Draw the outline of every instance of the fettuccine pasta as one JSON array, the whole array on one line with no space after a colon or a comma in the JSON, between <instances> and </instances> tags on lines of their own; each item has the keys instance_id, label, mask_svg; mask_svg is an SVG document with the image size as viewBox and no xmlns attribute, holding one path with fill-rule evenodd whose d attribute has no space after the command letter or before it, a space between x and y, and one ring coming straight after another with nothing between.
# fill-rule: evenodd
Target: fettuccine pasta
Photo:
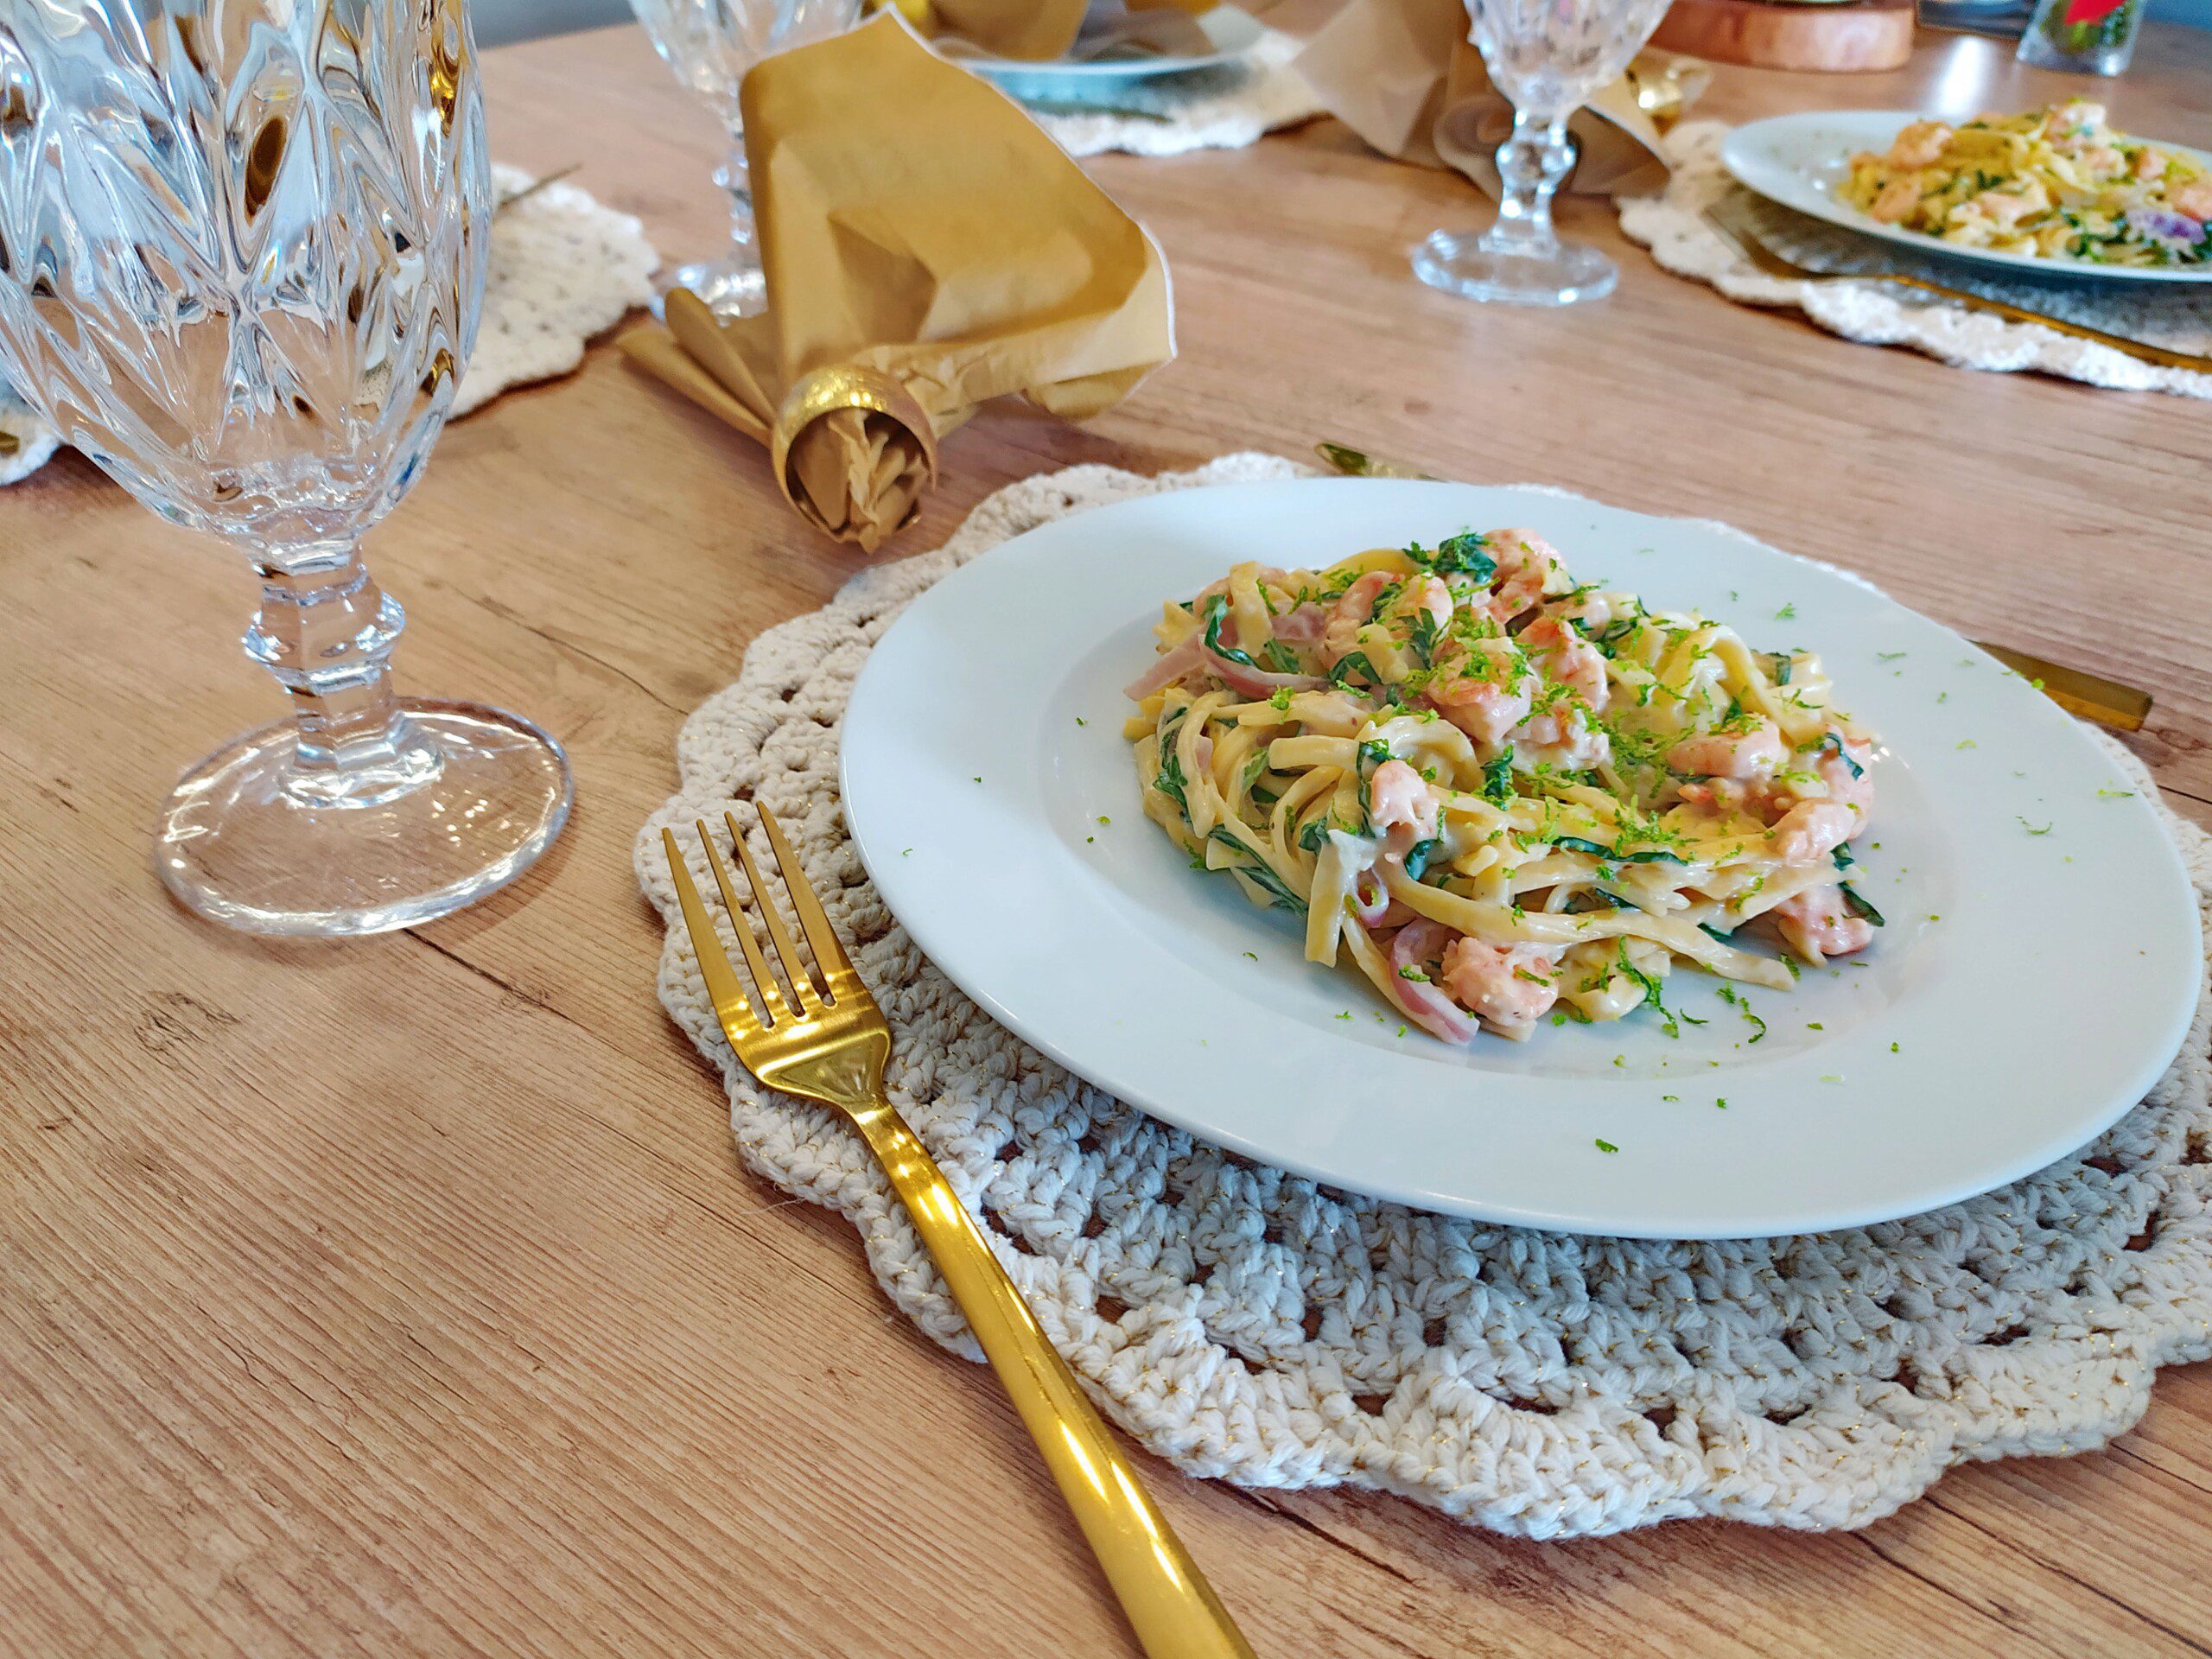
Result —
<instances>
[{"instance_id":1,"label":"fettuccine pasta","mask_svg":"<svg viewBox=\"0 0 2212 1659\"><path fill-rule=\"evenodd\" d=\"M1240 563L1189 601L1165 605L1154 667L1128 689L1140 711L1128 724L1146 811L1203 869L1224 873L1253 900L1300 918L1308 961L1354 966L1405 1019L1448 1042L1528 1035L1539 1020L1613 1020L1649 1002L1665 1020L1663 982L1678 963L1777 990L1791 985L1796 968L1863 949L1881 919L1844 878L1872 805L1872 740L1832 707L1827 676L1810 652L1753 651L1731 629L1697 614L1649 611L1632 594L1574 583L1554 548L1529 531L1510 529L1358 554L1318 573ZM1756 948L1764 935L1789 954Z\"/></svg>"},{"instance_id":2,"label":"fettuccine pasta","mask_svg":"<svg viewBox=\"0 0 2212 1659\"><path fill-rule=\"evenodd\" d=\"M1985 116L1955 127L1936 121L1914 122L1899 131L1888 153L1855 155L1841 197L1876 219L1967 246L2118 266L2193 266L2212 261L2212 173L2183 153L2120 133L2107 124L2103 105L2076 99L2014 117Z\"/></svg>"}]
</instances>

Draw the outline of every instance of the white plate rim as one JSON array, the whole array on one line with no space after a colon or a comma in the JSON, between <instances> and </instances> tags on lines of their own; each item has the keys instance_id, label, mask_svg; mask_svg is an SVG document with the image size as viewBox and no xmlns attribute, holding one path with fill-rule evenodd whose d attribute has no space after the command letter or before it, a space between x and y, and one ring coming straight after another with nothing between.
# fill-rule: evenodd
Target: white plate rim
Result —
<instances>
[{"instance_id":1,"label":"white plate rim","mask_svg":"<svg viewBox=\"0 0 2212 1659\"><path fill-rule=\"evenodd\" d=\"M2176 971L2154 1056L2146 1046L2094 1111L2080 1111L2059 1132L1984 1160L1968 1179L1905 1179L1884 1202L1763 1200L1766 1207L1716 1214L1692 1205L1588 1209L1518 1202L1456 1184L1374 1179L1371 1171L1321 1159L1133 1083L1126 1063L1102 1058L1084 1039L1068 1044L1007 998L924 895L927 883L892 842L906 832L884 821L874 775L854 766L855 752L874 740L869 730L901 630L938 594L937 607L1041 543L1066 537L1078 519L1099 524L1189 494L1250 500L1282 490L1444 491L1548 501L1733 543L1784 570L1821 570L1968 655L1961 668L1978 658L1994 683L2008 672L1942 626L1897 606L1859 578L1777 551L1723 524L1636 513L1538 486L1481 486L1341 480L1307 480L1144 496L1048 524L985 552L918 597L878 643L861 671L847 709L840 766L849 832L880 893L922 950L992 1018L1065 1067L1151 1115L1248 1156L1338 1187L1494 1222L1624 1236L1706 1238L1777 1236L1862 1225L1938 1207L2016 1180L2086 1144L2142 1097L2177 1052L2195 1009L2202 957L2192 888L2171 837L2143 799L2113 804L2113 809L2152 833L2135 851L2147 856L2137 872L2163 887L2171 909L2155 912L2156 943L2190 971ZM2031 724L2073 751L2075 762L2116 777L2107 756L2072 721L2021 685ZM1136 832L1166 843L1135 811L1133 783L1120 803ZM1255 927L1250 939L1255 952L1281 947ZM912 711L910 685L887 705ZM1102 710L1116 735L1123 708ZM1538 1035L1571 1038L1588 1034L1577 1030ZM1326 980L1299 962L1298 970Z\"/></svg>"},{"instance_id":2,"label":"white plate rim","mask_svg":"<svg viewBox=\"0 0 2212 1659\"><path fill-rule=\"evenodd\" d=\"M1886 225L1834 197L1825 182L1777 154L1776 142L1828 126L1848 127L1856 123L1862 130L1844 134L1838 157L1852 149L1883 148L1904 125L1916 120L1937 118L1912 111L1851 109L1795 112L1751 122L1731 130L1722 144L1721 159L1731 177L1763 197L1839 227L1937 257L2085 281L2145 282L2195 286L2212 283L2212 264L2193 269L2115 267L2073 259L1963 246L1923 232ZM2162 137L2148 141L2184 153L2212 168L2212 153Z\"/></svg>"},{"instance_id":3,"label":"white plate rim","mask_svg":"<svg viewBox=\"0 0 2212 1659\"><path fill-rule=\"evenodd\" d=\"M1012 84L1071 81L1124 81L1223 67L1248 57L1265 38L1265 25L1234 7L1223 4L1193 19L1216 43L1214 51L1183 56L1090 60L1029 60L963 56L951 60L995 81Z\"/></svg>"}]
</instances>

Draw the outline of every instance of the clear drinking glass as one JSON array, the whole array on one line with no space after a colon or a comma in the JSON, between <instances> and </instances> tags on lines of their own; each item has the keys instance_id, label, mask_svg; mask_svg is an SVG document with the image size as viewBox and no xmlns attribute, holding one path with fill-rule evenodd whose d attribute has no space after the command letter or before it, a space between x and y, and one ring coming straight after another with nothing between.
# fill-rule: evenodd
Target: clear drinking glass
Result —
<instances>
[{"instance_id":1,"label":"clear drinking glass","mask_svg":"<svg viewBox=\"0 0 2212 1659\"><path fill-rule=\"evenodd\" d=\"M862 0L631 0L632 9L660 55L682 83L707 99L727 128L730 147L714 179L731 198L731 247L721 257L685 264L672 273L668 286L689 289L721 315L748 315L766 308L765 279L753 241L753 218L738 89L746 73L760 60L780 51L830 38L850 28L859 16Z\"/></svg>"},{"instance_id":2,"label":"clear drinking glass","mask_svg":"<svg viewBox=\"0 0 2212 1659\"><path fill-rule=\"evenodd\" d=\"M183 903L218 921L260 932L329 935L379 931L448 912L509 881L553 841L569 810L570 780L560 747L531 723L492 708L397 697L385 666L404 617L363 569L357 542L406 493L435 441L474 339L486 271L491 191L473 42L461 0L0 0L0 371L62 434L158 515L239 543L262 581L262 602L244 644L289 695L293 718L238 738L187 772L161 810L158 873Z\"/></svg>"},{"instance_id":3,"label":"clear drinking glass","mask_svg":"<svg viewBox=\"0 0 2212 1659\"><path fill-rule=\"evenodd\" d=\"M1466 0L1471 31L1494 84L1515 105L1513 133L1497 154L1502 194L1495 223L1480 237L1438 230L1413 255L1414 272L1426 283L1470 298L1555 307L1601 297L1611 292L1618 275L1612 262L1596 248L1559 241L1551 218L1551 197L1573 165L1573 148L1566 129L1570 117L1590 96L1618 76L1659 23L1670 0Z\"/></svg>"}]
</instances>

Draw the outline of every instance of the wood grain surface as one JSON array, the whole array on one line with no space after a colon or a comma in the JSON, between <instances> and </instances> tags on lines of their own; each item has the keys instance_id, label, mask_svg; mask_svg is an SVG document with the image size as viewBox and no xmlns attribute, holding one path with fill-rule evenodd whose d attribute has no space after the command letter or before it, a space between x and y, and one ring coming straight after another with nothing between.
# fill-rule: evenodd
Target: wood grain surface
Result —
<instances>
[{"instance_id":1,"label":"wood grain surface","mask_svg":"<svg viewBox=\"0 0 2212 1659\"><path fill-rule=\"evenodd\" d=\"M237 555L159 523L72 454L0 499L0 1654L489 1655L1123 1656L1131 1650L1097 1577L988 1373L938 1351L887 1309L844 1226L741 1169L715 1085L652 998L658 930L629 871L631 836L673 784L673 734L762 627L823 602L861 560L805 532L772 491L760 453L630 373L602 346L571 379L508 396L448 431L423 482L371 548L381 580L413 614L398 662L406 689L497 700L545 722L575 757L579 806L564 841L517 889L435 927L337 946L264 944L200 925L165 901L148 867L151 812L181 766L278 705L235 648L253 593ZM1560 315L1476 308L1415 284L1406 251L1435 225L1480 223L1488 209L1462 181L1380 161L1328 121L1243 151L1090 164L1158 234L1175 273L1182 357L1090 430L994 410L947 443L944 485L897 551L930 547L994 486L1078 461L1163 470L1249 446L1297 454L1326 433L1478 480L1554 483L1656 512L1721 517L1780 545L1847 565L1962 631L2150 686L2159 707L2138 746L2181 810L2212 820L2212 552L2205 530L2212 411L2183 399L1959 370L1732 305L1624 245L1603 203L1569 202L1567 229L1612 247L1625 271L1611 301ZM1707 1523L1552 1546L1499 1540L1378 1495L1234 1491L1145 1462L1163 1504L1265 1656L2183 1656L2212 1649L2212 1370L2170 1370L2141 1426L2097 1454L1966 1468L1899 1515L1853 1535L1792 1535ZM581 162L580 181L687 257L720 234L714 129L628 29L495 51L487 63L496 153L535 169ZM1909 70L1847 81L1721 70L1705 111L1734 118L1837 101L1968 110L2082 84L2021 77L1989 42L1929 35ZM2122 123L2186 139L2212 116L2206 38L2152 29L2111 99Z\"/></svg>"}]
</instances>

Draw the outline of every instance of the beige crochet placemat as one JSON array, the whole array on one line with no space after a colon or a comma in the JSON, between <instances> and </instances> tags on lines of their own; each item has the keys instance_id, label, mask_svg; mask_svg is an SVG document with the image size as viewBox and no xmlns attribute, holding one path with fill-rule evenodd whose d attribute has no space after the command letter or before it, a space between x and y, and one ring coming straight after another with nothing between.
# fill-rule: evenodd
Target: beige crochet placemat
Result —
<instances>
[{"instance_id":1,"label":"beige crochet placemat","mask_svg":"<svg viewBox=\"0 0 2212 1659\"><path fill-rule=\"evenodd\" d=\"M2129 1427L2142 1412L2158 1366L2212 1356L2212 991L2201 1002L2182 1057L2143 1103L2089 1149L2006 1190L1912 1219L1821 1236L1720 1243L1653 1243L1546 1234L1438 1216L1338 1192L1224 1153L1093 1090L995 1026L928 963L880 903L842 829L837 787L838 726L855 671L906 602L960 563L1015 533L1092 505L1161 490L1298 474L1289 461L1251 454L1157 480L1094 466L1025 480L986 499L944 548L861 574L826 607L760 635L735 683L704 702L679 735L680 788L637 838L636 872L669 927L658 987L668 1011L724 1075L742 1155L769 1180L849 1218L894 1304L941 1344L978 1357L930 1263L863 1145L826 1111L760 1090L719 1039L663 864L658 830L753 799L785 821L840 933L899 1033L889 1091L974 1211L1051 1336L1109 1415L1185 1471L1262 1487L1350 1484L1400 1492L1466 1521L1532 1537L1600 1533L1698 1514L1808 1529L1859 1526L1905 1503L1959 1460L2084 1451ZM2212 842L2173 822L2202 902L2212 909ZM2143 770L2115 746L2115 761L2147 792ZM2002 1113L2001 1087L1978 1106Z\"/></svg>"}]
</instances>

